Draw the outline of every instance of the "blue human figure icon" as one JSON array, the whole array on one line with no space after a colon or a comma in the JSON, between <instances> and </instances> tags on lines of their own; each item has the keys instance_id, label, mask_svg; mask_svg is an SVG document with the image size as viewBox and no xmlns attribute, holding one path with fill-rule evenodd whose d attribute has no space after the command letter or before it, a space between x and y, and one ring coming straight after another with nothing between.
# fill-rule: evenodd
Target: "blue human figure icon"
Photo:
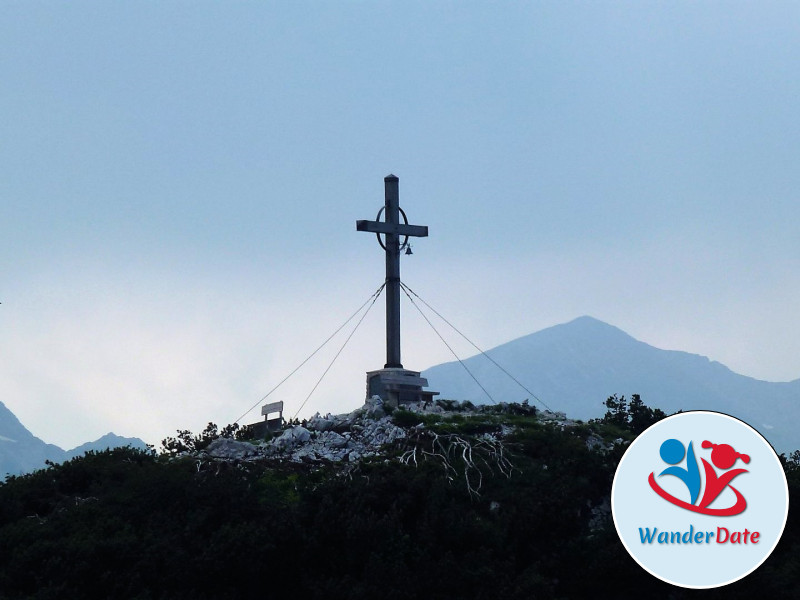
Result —
<instances>
[{"instance_id":1,"label":"blue human figure icon","mask_svg":"<svg viewBox=\"0 0 800 600\"><path fill-rule=\"evenodd\" d=\"M662 471L658 476L668 475L672 475L677 477L682 480L687 487L691 498L690 502L693 506L699 497L701 485L700 472L691 441L687 451L684 447L683 443L676 439L668 439L661 444L660 451L660 456L667 464L674 465ZM686 455L686 468L677 466L684 458Z\"/></svg>"}]
</instances>

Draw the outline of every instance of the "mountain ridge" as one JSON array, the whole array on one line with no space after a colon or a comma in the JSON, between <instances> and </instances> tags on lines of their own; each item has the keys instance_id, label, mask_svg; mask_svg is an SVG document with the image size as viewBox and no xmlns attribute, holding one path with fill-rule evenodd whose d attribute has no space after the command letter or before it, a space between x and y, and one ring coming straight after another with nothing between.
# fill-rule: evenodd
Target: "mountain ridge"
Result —
<instances>
[{"instance_id":1,"label":"mountain ridge","mask_svg":"<svg viewBox=\"0 0 800 600\"><path fill-rule=\"evenodd\" d=\"M552 409L564 412L572 418L585 419L601 417L606 412L602 402L612 394L624 395L640 394L645 403L671 413L681 410L712 410L729 413L746 421L761 432L780 451L790 451L800 447L800 438L788 424L800 415L800 379L787 382L769 382L736 373L723 364L708 357L683 351L660 349L634 338L619 328L588 316L582 317L529 334L490 349L486 353ZM491 404L487 396L458 362L448 362L428 368L423 373L432 388L440 392L440 397ZM476 355L462 361L492 396L493 401L521 401L531 395L483 356Z\"/></svg>"},{"instance_id":2,"label":"mountain ridge","mask_svg":"<svg viewBox=\"0 0 800 600\"><path fill-rule=\"evenodd\" d=\"M146 443L138 438L129 438L118 436L111 432L92 442L88 442L70 450L65 450L53 444L49 444L32 434L6 406L0 400L0 479L10 475L21 475L46 466L46 461L60 463L82 455L89 451L99 451L122 446L130 446L141 449L147 449Z\"/></svg>"}]
</instances>

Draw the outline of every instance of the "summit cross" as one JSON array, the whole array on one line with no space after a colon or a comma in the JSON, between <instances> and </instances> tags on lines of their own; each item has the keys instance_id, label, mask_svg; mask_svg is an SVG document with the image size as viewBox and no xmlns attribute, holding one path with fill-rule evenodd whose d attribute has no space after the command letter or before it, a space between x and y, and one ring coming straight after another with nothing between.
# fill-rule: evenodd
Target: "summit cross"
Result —
<instances>
[{"instance_id":1,"label":"summit cross","mask_svg":"<svg viewBox=\"0 0 800 600\"><path fill-rule=\"evenodd\" d=\"M375 221L361 220L356 221L356 230L376 233L378 241L385 251L386 269L386 364L384 368L403 368L401 361L400 326L400 251L409 248L408 237L428 237L428 226L409 225L405 213L399 206L399 178L390 174L384 178L385 186L385 205L379 212ZM381 213L384 213L384 221L380 221ZM381 238L382 233L385 237L385 243ZM401 244L400 240L401 236L405 238ZM399 222L402 214L403 223Z\"/></svg>"}]
</instances>

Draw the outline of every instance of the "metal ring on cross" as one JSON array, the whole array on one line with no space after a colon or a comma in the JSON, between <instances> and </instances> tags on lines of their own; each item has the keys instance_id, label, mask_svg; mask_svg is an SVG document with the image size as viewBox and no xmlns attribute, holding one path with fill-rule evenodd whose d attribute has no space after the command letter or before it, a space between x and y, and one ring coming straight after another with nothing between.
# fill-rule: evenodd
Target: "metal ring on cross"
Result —
<instances>
[{"instance_id":1,"label":"metal ring on cross","mask_svg":"<svg viewBox=\"0 0 800 600\"><path fill-rule=\"evenodd\" d=\"M402 251L407 246L409 237L408 235L404 235L404 240L402 244L401 243L398 249ZM405 225L408 225L409 223L406 215L402 208L398 207L398 209L404 220ZM376 233L376 236L381 247L386 251L387 249L383 241L381 240L380 233ZM385 210L385 207L381 207L376 217L376 222L379 222L382 214Z\"/></svg>"}]
</instances>

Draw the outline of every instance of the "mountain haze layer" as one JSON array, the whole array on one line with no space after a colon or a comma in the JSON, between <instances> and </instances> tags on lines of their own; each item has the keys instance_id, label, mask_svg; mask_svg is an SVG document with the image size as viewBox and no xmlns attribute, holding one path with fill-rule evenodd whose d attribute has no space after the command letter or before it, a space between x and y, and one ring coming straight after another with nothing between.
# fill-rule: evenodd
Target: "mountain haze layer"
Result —
<instances>
[{"instance_id":1,"label":"mountain haze layer","mask_svg":"<svg viewBox=\"0 0 800 600\"><path fill-rule=\"evenodd\" d=\"M659 349L637 340L616 327L590 317L581 317L568 323L552 327L517 339L487 351L489 355L553 410L565 412L570 418L585 419L603 416L605 409L602 402L611 394L626 395L639 394L647 405L660 408L669 414L682 410L710 410L723 412L744 420L763 434L779 452L789 452L800 448L800 437L794 425L800 417L800 379L784 383L766 382L735 373L725 366L706 357L685 352ZM424 373L432 389L440 392L440 397L487 403L492 402L459 363L451 362L429 368ZM484 356L476 355L463 361L496 402L529 400L541 408L530 394Z\"/></svg>"}]
</instances>

